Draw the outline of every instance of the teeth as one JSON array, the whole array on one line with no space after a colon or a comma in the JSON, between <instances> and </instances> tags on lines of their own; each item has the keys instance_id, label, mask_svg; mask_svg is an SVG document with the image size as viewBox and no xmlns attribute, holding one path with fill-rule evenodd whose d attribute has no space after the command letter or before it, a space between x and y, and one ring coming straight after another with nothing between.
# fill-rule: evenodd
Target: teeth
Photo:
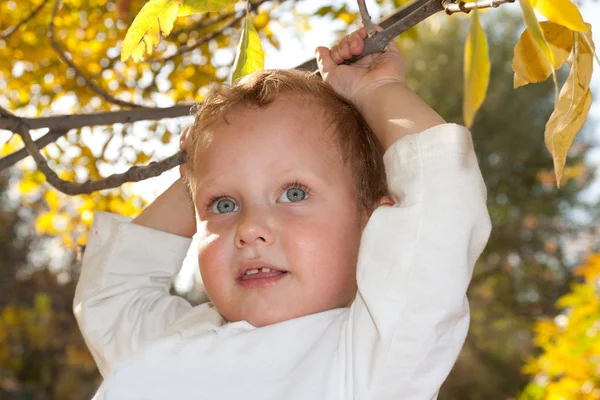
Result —
<instances>
[{"instance_id":1,"label":"teeth","mask_svg":"<svg viewBox=\"0 0 600 400\"><path fill-rule=\"evenodd\" d=\"M245 274L248 275L256 274L258 273L258 269L249 269L251 270L247 270Z\"/></svg>"},{"instance_id":2,"label":"teeth","mask_svg":"<svg viewBox=\"0 0 600 400\"><path fill-rule=\"evenodd\" d=\"M272 270L269 268L263 267L261 270L261 271L267 273L265 272L269 272Z\"/></svg>"}]
</instances>

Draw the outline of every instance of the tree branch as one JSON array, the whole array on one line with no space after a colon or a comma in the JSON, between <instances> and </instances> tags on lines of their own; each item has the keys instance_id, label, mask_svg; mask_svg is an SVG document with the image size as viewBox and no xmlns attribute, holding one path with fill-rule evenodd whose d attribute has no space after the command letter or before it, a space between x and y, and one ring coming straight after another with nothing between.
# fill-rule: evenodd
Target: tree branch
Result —
<instances>
[{"instance_id":1,"label":"tree branch","mask_svg":"<svg viewBox=\"0 0 600 400\"><path fill-rule=\"evenodd\" d=\"M444 2L443 5L447 14L450 15L459 12L468 13L472 10L476 8L480 9L485 8L496 8L503 4L508 3L514 3L516 0L483 0L485 1L471 2L467 2L459 1L458 3L454 2Z\"/></svg>"},{"instance_id":2,"label":"tree branch","mask_svg":"<svg viewBox=\"0 0 600 400\"><path fill-rule=\"evenodd\" d=\"M227 29L232 27L239 23L246 15L246 10L236 16L220 28L199 39L193 43L189 45L183 45L178 48L175 52L169 55L168 55L152 59L148 61L154 61L163 62L171 60L177 56L188 52L199 47L223 33ZM263 3L268 0L260 0L250 4L250 12L254 11Z\"/></svg>"},{"instance_id":3,"label":"tree branch","mask_svg":"<svg viewBox=\"0 0 600 400\"><path fill-rule=\"evenodd\" d=\"M55 0L52 14L50 22L48 35L50 39L53 48L64 62L75 71L76 74L84 80L86 84L93 92L97 94L105 100L111 103L126 107L141 107L140 105L120 100L112 96L107 92L91 80L66 54L64 50L55 37L55 26L54 22L62 0Z\"/></svg>"},{"instance_id":4,"label":"tree branch","mask_svg":"<svg viewBox=\"0 0 600 400\"><path fill-rule=\"evenodd\" d=\"M357 0L358 5L363 25L366 29L369 38L375 34L375 29L370 15L367 8L365 0Z\"/></svg>"},{"instance_id":5,"label":"tree branch","mask_svg":"<svg viewBox=\"0 0 600 400\"><path fill-rule=\"evenodd\" d=\"M8 155L0 159L0 171L9 167L28 156L27 148L23 148ZM37 148L41 150L41 149L54 142L60 137L66 134L68 130L64 131L58 130L51 130L43 136L34 142Z\"/></svg>"},{"instance_id":6,"label":"tree branch","mask_svg":"<svg viewBox=\"0 0 600 400\"><path fill-rule=\"evenodd\" d=\"M26 124L21 123L17 133L21 136L28 152L33 158L38 168L45 176L48 183L63 193L70 195L75 195L94 192L101 190L115 188L120 186L126 182L135 182L157 176L170 169L185 162L186 154L181 151L170 157L159 162L153 162L143 167L134 166L130 168L126 172L118 174L114 174L106 178L82 183L77 183L63 180L52 170L32 139L29 132L29 128Z\"/></svg>"},{"instance_id":7,"label":"tree branch","mask_svg":"<svg viewBox=\"0 0 600 400\"><path fill-rule=\"evenodd\" d=\"M49 117L35 118L25 118L14 116L0 117L0 129L16 132L18 129L20 120L24 123L31 129L40 129L47 128L51 130L58 130L67 131L71 129L76 129L88 126L102 126L111 125L117 123L131 123L139 121L152 120L157 120L165 118L173 118L190 115L190 110L193 104L183 104L175 106L162 108L154 108L146 107L127 110L87 114L69 115L61 115Z\"/></svg>"},{"instance_id":8,"label":"tree branch","mask_svg":"<svg viewBox=\"0 0 600 400\"><path fill-rule=\"evenodd\" d=\"M52 142L70 130L86 126L109 125L116 123L131 123L137 121L179 117L190 114L191 104L185 104L166 108L152 108L142 107L131 110L91 114L69 115L41 118L21 118L0 110L0 129L6 129L18 133L24 140L27 152L32 155L40 171L46 175L48 182L57 189L69 195L81 194L120 186L124 183L138 181L159 175L163 172L185 162L185 154L180 152L164 160L141 167L132 167L126 173L112 175L103 179L81 183L68 182L61 179L50 168L36 146L44 146ZM382 51L391 39L435 13L449 8L452 4L446 2L442 5L442 0L416 0L399 9L379 24L385 29L365 41L365 51L357 59L376 52ZM23 154L20 150L0 160L0 171L22 158ZM35 142L30 138L29 129L49 128L50 132ZM316 69L316 61L313 59L300 65L296 69L312 71ZM487 1L478 3L482 8L489 3L491 7L514 0ZM61 0L56 0L54 11L55 16ZM243 15L229 22L230 26L239 21ZM188 51L198 44L186 47Z\"/></svg>"},{"instance_id":9,"label":"tree branch","mask_svg":"<svg viewBox=\"0 0 600 400\"><path fill-rule=\"evenodd\" d=\"M23 118L15 116L7 112L2 116L3 109L0 108L0 129L8 130L14 132L18 131L21 122L31 129L50 128L49 132L35 141L36 146L40 149L55 141L72 129L77 129L88 126L95 126L112 125L116 123L131 123L139 121L146 121L189 116L193 104L184 104L166 108L137 108L133 110L127 110L92 114L70 115L64 115L41 118ZM0 171L9 167L28 156L26 149L21 149L0 159Z\"/></svg>"},{"instance_id":10,"label":"tree branch","mask_svg":"<svg viewBox=\"0 0 600 400\"><path fill-rule=\"evenodd\" d=\"M43 0L30 14L14 26L8 28L1 33L0 34L0 39L6 40L22 26L35 17L43 8L50 0Z\"/></svg>"}]
</instances>

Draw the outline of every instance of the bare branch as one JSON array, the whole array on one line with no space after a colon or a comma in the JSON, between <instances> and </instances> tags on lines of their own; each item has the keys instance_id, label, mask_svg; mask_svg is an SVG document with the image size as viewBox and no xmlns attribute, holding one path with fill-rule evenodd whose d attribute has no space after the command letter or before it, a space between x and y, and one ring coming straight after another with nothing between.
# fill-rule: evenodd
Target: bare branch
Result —
<instances>
[{"instance_id":1,"label":"bare branch","mask_svg":"<svg viewBox=\"0 0 600 400\"><path fill-rule=\"evenodd\" d=\"M189 45L183 45L178 48L174 53L164 56L153 58L149 61L154 61L163 62L168 61L174 58L179 55L186 53L199 47L211 40L222 34L225 30L234 26L238 23L245 17L245 13L239 15L232 19L227 23L220 28L199 39L193 43Z\"/></svg>"},{"instance_id":2,"label":"bare branch","mask_svg":"<svg viewBox=\"0 0 600 400\"><path fill-rule=\"evenodd\" d=\"M485 8L496 8L506 3L514 3L516 0L483 0L485 1L471 2L465 2L461 1L457 2L444 2L443 5L447 14L450 15L459 12L468 13L472 10L476 8L480 9Z\"/></svg>"},{"instance_id":3,"label":"bare branch","mask_svg":"<svg viewBox=\"0 0 600 400\"><path fill-rule=\"evenodd\" d=\"M193 104L183 104L177 106L165 108L138 108L131 110L89 114L73 115L64 115L41 118L23 118L15 116L6 111L4 116L2 116L3 109L0 108L0 129L17 132L22 123L31 129L50 128L49 132L35 141L36 147L40 149L55 141L72 129L77 129L88 126L95 126L112 125L116 123L132 123L138 121L146 121L189 116ZM13 165L28 155L26 149L21 149L0 159L0 171Z\"/></svg>"},{"instance_id":4,"label":"bare branch","mask_svg":"<svg viewBox=\"0 0 600 400\"><path fill-rule=\"evenodd\" d=\"M48 35L52 46L62 60L70 67L74 70L77 75L83 79L88 87L94 92L100 96L105 100L111 103L126 107L141 107L140 105L117 99L109 94L103 89L95 83L84 73L82 69L75 64L66 54L64 50L55 37L55 26L54 22L62 0L55 0L52 15L50 22Z\"/></svg>"},{"instance_id":5,"label":"bare branch","mask_svg":"<svg viewBox=\"0 0 600 400\"><path fill-rule=\"evenodd\" d=\"M86 193L120 186L124 183L138 181L159 175L163 172L185 162L185 154L180 152L160 162L154 162L142 167L134 167L122 174L116 174L100 180L81 183L68 182L61 179L50 168L37 146L43 147L71 129L81 128L85 126L110 125L116 123L131 123L137 121L179 117L189 115L192 105L185 104L167 108L137 108L133 110L77 115L66 115L42 118L20 118L0 109L0 129L7 129L20 134L26 144L27 152L33 156L40 171L46 175L48 182L59 190L70 195ZM362 55L352 60L361 58L369 54L382 51L390 40L431 15L448 8L451 4L442 4L442 0L416 0L399 9L379 24L386 30L377 33L365 41L365 50ZM22 153L16 152L0 160L0 171L23 157ZM38 129L49 128L50 132L34 143L29 134L29 129ZM299 65L296 69L313 71L317 67L314 59ZM235 18L226 25L231 26L239 21L244 15ZM515 0L495 0L494 4L510 2ZM187 52L199 44L196 44L187 47ZM56 0L55 13L61 0ZM214 37L223 31L214 32ZM484 2L479 2L482 8Z\"/></svg>"},{"instance_id":6,"label":"bare branch","mask_svg":"<svg viewBox=\"0 0 600 400\"><path fill-rule=\"evenodd\" d=\"M9 167L28 156L27 149L23 148L8 155L0 159L0 171ZM52 143L65 134L69 131L51 130L43 136L34 142L37 148L41 149Z\"/></svg>"},{"instance_id":7,"label":"bare branch","mask_svg":"<svg viewBox=\"0 0 600 400\"><path fill-rule=\"evenodd\" d=\"M190 115L190 110L193 104L183 104L175 106L162 108L138 108L131 110L127 110L87 114L71 115L61 115L49 117L35 118L23 118L15 116L4 117L0 118L0 129L16 132L19 128L20 120L24 123L31 129L40 129L47 128L51 130L58 130L65 131L90 126L102 126L111 125L117 123L130 123L138 121L151 120L157 120L165 118L173 118Z\"/></svg>"},{"instance_id":8,"label":"bare branch","mask_svg":"<svg viewBox=\"0 0 600 400\"><path fill-rule=\"evenodd\" d=\"M0 39L6 40L22 26L35 17L43 8L50 0L43 0L30 14L14 26L8 28L1 33L0 34Z\"/></svg>"},{"instance_id":9,"label":"bare branch","mask_svg":"<svg viewBox=\"0 0 600 400\"><path fill-rule=\"evenodd\" d=\"M377 32L371 37L365 40L363 53L359 56L352 57L351 59L345 61L344 64L349 65L370 54L383 52L388 43L397 36L434 14L444 9L440 0L415 0L397 11L404 16L387 26L384 31Z\"/></svg>"},{"instance_id":10,"label":"bare branch","mask_svg":"<svg viewBox=\"0 0 600 400\"><path fill-rule=\"evenodd\" d=\"M375 34L375 29L370 15L367 8L365 0L357 0L358 5L360 14L361 14L362 23L366 30L369 38Z\"/></svg>"},{"instance_id":11,"label":"bare branch","mask_svg":"<svg viewBox=\"0 0 600 400\"><path fill-rule=\"evenodd\" d=\"M212 26L224 21L229 18L235 16L235 12L231 12L222 14L217 17L208 19L202 19L192 26L173 31L170 35L176 37L183 33L188 34L192 32Z\"/></svg>"},{"instance_id":12,"label":"bare branch","mask_svg":"<svg viewBox=\"0 0 600 400\"><path fill-rule=\"evenodd\" d=\"M45 175L47 182L58 190L69 195L75 195L87 193L119 187L126 182L135 182L159 175L168 170L185 162L185 154L181 151L170 157L159 162L153 162L143 167L134 166L124 173L112 175L106 178L82 183L77 183L63 180L52 170L32 139L29 132L29 128L23 122L19 128L18 133L22 138L25 144L26 149L33 158L39 170Z\"/></svg>"}]
</instances>

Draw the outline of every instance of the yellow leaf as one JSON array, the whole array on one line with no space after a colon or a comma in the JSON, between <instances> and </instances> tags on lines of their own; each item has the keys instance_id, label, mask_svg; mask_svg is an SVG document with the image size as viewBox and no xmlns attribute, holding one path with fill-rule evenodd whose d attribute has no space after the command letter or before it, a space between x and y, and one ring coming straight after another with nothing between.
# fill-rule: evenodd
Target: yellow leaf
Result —
<instances>
[{"instance_id":1,"label":"yellow leaf","mask_svg":"<svg viewBox=\"0 0 600 400\"><path fill-rule=\"evenodd\" d=\"M177 17L181 17L209 12L219 11L237 3L237 0L183 0L182 4L178 11Z\"/></svg>"},{"instance_id":2,"label":"yellow leaf","mask_svg":"<svg viewBox=\"0 0 600 400\"><path fill-rule=\"evenodd\" d=\"M264 67L264 54L259 36L248 14L245 19L241 37L238 46L232 77L232 83L242 77L263 69Z\"/></svg>"},{"instance_id":3,"label":"yellow leaf","mask_svg":"<svg viewBox=\"0 0 600 400\"><path fill-rule=\"evenodd\" d=\"M477 9L475 9L473 15L470 30L467 36L464 57L464 89L463 118L468 128L472 125L474 117L484 100L489 82L490 70L490 64L487 40L484 32L481 26Z\"/></svg>"},{"instance_id":4,"label":"yellow leaf","mask_svg":"<svg viewBox=\"0 0 600 400\"><path fill-rule=\"evenodd\" d=\"M521 36L514 50L513 69L515 73L514 78L514 88L530 83L535 83L544 81L552 74L552 68L559 69L567 60L572 50L573 44L573 32L569 29L549 21L544 21L540 23L543 34L553 55L554 61L554 65L552 66L540 48L534 41L529 29L526 29Z\"/></svg>"},{"instance_id":5,"label":"yellow leaf","mask_svg":"<svg viewBox=\"0 0 600 400\"><path fill-rule=\"evenodd\" d=\"M31 180L27 179L23 179L19 184L19 191L23 194L28 194L34 191L38 186L38 184L37 184Z\"/></svg>"},{"instance_id":6,"label":"yellow leaf","mask_svg":"<svg viewBox=\"0 0 600 400\"><path fill-rule=\"evenodd\" d=\"M551 21L566 27L572 30L585 32L589 31L589 29L584 22L580 13L576 5L569 0L530 0L533 7L541 14Z\"/></svg>"},{"instance_id":7,"label":"yellow leaf","mask_svg":"<svg viewBox=\"0 0 600 400\"><path fill-rule=\"evenodd\" d=\"M45 193L44 197L50 209L56 210L58 208L59 204L59 198L56 192L51 190L49 190Z\"/></svg>"},{"instance_id":8,"label":"yellow leaf","mask_svg":"<svg viewBox=\"0 0 600 400\"><path fill-rule=\"evenodd\" d=\"M162 35L167 36L171 31L179 9L183 0L150 0L144 6L134 20L126 35L122 45L121 60L125 61L131 58L137 63L143 61L148 54L149 56L159 43Z\"/></svg>"},{"instance_id":9,"label":"yellow leaf","mask_svg":"<svg viewBox=\"0 0 600 400\"><path fill-rule=\"evenodd\" d=\"M254 19L254 25L256 30L260 30L264 28L269 22L270 20L270 16L269 12L265 11L263 11L257 15Z\"/></svg>"},{"instance_id":10,"label":"yellow leaf","mask_svg":"<svg viewBox=\"0 0 600 400\"><path fill-rule=\"evenodd\" d=\"M49 212L51 213L46 213L39 216L36 222L36 229L38 233L42 234L52 232L54 232L53 222L53 218L55 214L54 212Z\"/></svg>"},{"instance_id":11,"label":"yellow leaf","mask_svg":"<svg viewBox=\"0 0 600 400\"><path fill-rule=\"evenodd\" d=\"M545 134L545 143L553 158L557 185L559 187L562 178L567 155L575 137L585 122L591 105L592 97L589 87L593 65L593 55L591 50L580 42L577 35L575 40L573 60L570 73L560 93L555 109L546 125Z\"/></svg>"},{"instance_id":12,"label":"yellow leaf","mask_svg":"<svg viewBox=\"0 0 600 400\"><path fill-rule=\"evenodd\" d=\"M534 9L532 7L529 0L519 0L523 14L524 19L533 41L537 44L544 55L545 55L551 66L554 66L555 62L553 54L543 34L539 23L535 15ZM551 71L554 83L555 91L555 102L557 102L559 97L558 90L558 84L556 74L552 67Z\"/></svg>"}]
</instances>

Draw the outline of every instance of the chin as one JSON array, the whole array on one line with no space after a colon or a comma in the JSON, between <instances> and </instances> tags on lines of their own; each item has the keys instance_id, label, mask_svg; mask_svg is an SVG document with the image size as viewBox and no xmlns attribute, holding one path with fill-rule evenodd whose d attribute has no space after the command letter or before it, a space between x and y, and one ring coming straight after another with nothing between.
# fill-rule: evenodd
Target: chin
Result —
<instances>
[{"instance_id":1,"label":"chin","mask_svg":"<svg viewBox=\"0 0 600 400\"><path fill-rule=\"evenodd\" d=\"M287 315L279 313L265 313L267 314L255 315L249 315L245 320L252 325L258 328L267 326L286 321L300 316L302 315L290 315L292 314Z\"/></svg>"}]
</instances>

